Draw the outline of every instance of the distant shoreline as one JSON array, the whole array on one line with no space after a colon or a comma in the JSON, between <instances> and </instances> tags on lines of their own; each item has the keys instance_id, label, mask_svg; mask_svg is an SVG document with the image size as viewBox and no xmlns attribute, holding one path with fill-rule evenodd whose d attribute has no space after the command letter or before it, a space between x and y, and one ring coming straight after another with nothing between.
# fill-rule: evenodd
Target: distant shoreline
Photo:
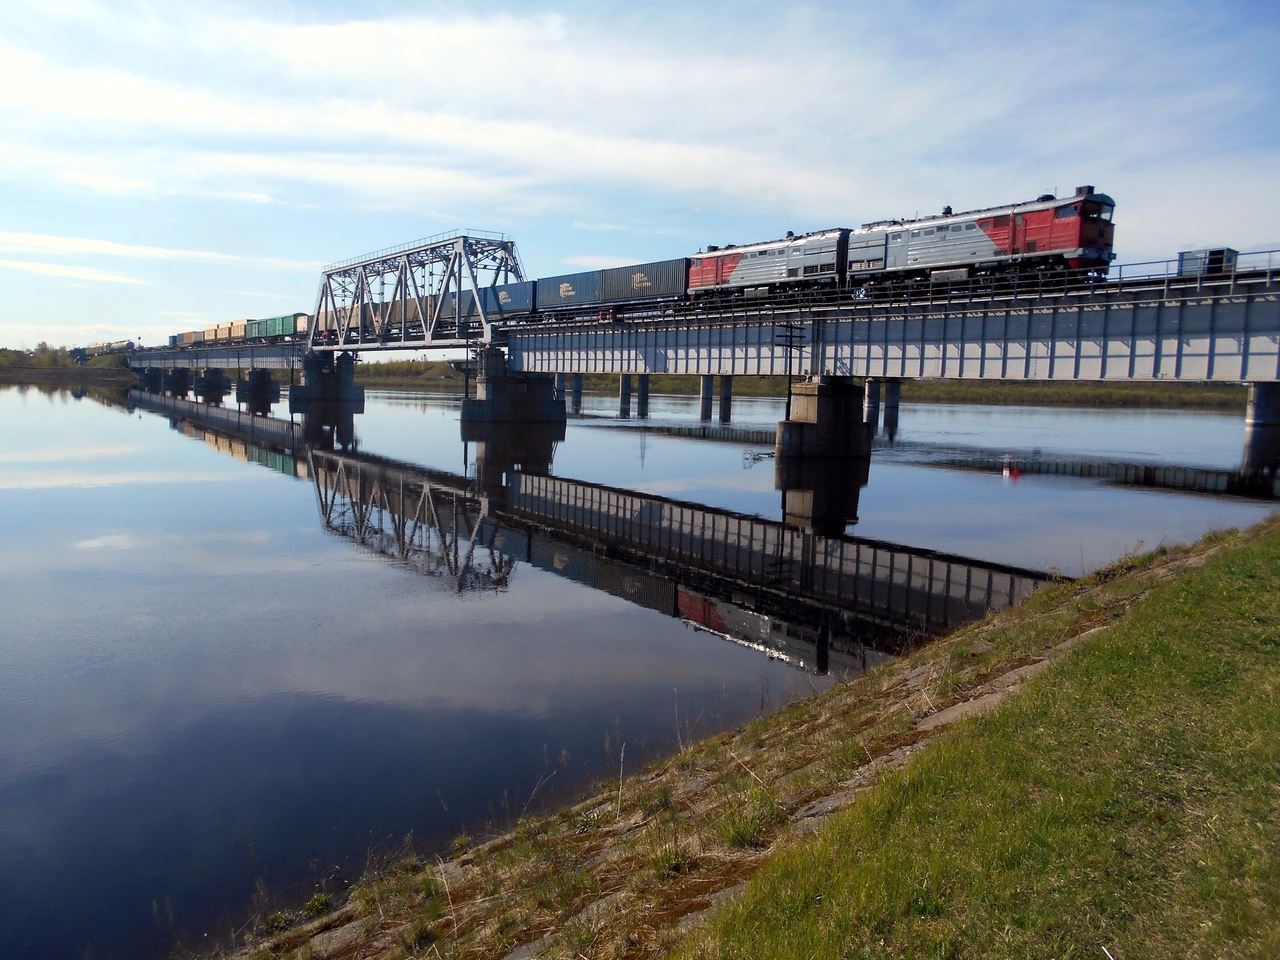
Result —
<instances>
[{"instance_id":1,"label":"distant shoreline","mask_svg":"<svg viewBox=\"0 0 1280 960\"><path fill-rule=\"evenodd\" d=\"M135 375L127 369L118 369L80 367L76 368L20 367L0 367L0 384L15 385L60 385L119 384L135 382Z\"/></svg>"}]
</instances>

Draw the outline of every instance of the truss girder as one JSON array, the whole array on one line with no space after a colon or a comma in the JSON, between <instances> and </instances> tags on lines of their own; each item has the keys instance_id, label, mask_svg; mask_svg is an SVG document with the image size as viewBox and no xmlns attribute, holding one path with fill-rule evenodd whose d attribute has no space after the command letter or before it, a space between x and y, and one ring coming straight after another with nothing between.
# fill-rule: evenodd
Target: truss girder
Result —
<instances>
[{"instance_id":1,"label":"truss girder","mask_svg":"<svg viewBox=\"0 0 1280 960\"><path fill-rule=\"evenodd\" d=\"M482 289L525 280L514 242L504 236L464 234L446 238L436 238L398 251L331 266L323 274L308 334L308 348L378 349L398 346L417 347L462 342L491 343L495 327Z\"/></svg>"}]
</instances>

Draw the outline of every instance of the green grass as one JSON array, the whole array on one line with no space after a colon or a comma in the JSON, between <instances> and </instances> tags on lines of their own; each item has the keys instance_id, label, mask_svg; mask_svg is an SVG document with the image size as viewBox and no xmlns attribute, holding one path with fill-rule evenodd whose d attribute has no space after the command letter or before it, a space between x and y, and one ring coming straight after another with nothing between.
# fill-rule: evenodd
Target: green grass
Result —
<instances>
[{"instance_id":1,"label":"green grass","mask_svg":"<svg viewBox=\"0 0 1280 960\"><path fill-rule=\"evenodd\" d=\"M1273 536L1215 556L1202 568L1159 586L1104 633L1079 647L989 717L961 724L834 819L823 832L784 848L679 956L689 958L919 957L1104 958L1174 957L1280 957L1280 586L1280 540Z\"/></svg>"}]
</instances>

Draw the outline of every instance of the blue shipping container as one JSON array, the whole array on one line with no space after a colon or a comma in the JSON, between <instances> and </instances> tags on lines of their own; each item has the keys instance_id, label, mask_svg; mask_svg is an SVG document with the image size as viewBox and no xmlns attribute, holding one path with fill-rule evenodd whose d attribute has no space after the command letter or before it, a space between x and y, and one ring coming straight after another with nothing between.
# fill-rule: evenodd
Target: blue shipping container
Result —
<instances>
[{"instance_id":1,"label":"blue shipping container","mask_svg":"<svg viewBox=\"0 0 1280 960\"><path fill-rule=\"evenodd\" d=\"M613 268L602 271L602 292L604 302L640 300L655 298L683 297L687 292L689 268L689 258L681 258L673 260Z\"/></svg>"},{"instance_id":2,"label":"blue shipping container","mask_svg":"<svg viewBox=\"0 0 1280 960\"><path fill-rule=\"evenodd\" d=\"M602 299L602 270L540 279L537 282L536 298L538 311L545 311L600 303Z\"/></svg>"}]
</instances>

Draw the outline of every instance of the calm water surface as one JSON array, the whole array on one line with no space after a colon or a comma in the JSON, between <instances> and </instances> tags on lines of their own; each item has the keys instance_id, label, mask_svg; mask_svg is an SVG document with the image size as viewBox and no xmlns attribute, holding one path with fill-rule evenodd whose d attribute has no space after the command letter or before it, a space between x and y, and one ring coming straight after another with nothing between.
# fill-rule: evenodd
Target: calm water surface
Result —
<instances>
[{"instance_id":1,"label":"calm water surface","mask_svg":"<svg viewBox=\"0 0 1280 960\"><path fill-rule=\"evenodd\" d=\"M165 418L54 394L0 387L0 492L0 909L0 957L145 957L244 919L259 881L293 898L361 870L366 853L413 835L424 845L438 844L616 774L623 746L629 772L687 735L724 729L834 682L526 563L518 563L504 588L459 593L324 530L312 482L241 460L173 429ZM1025 567L1079 573L1145 545L1194 539L1209 529L1253 523L1270 505L1107 486L1089 481L960 473L876 455L851 534ZM906 407L899 436L908 441L1059 451L1226 467L1238 461L1242 427L1237 418L1199 414ZM554 452L553 474L778 519L782 502L769 461L744 468L743 445L674 438L574 420ZM460 475L468 470L454 398L372 393L356 427L360 450ZM780 417L779 401L737 398L734 422L770 426ZM697 418L692 400L653 398L655 423ZM590 397L587 412L612 414L617 400Z\"/></svg>"}]
</instances>

